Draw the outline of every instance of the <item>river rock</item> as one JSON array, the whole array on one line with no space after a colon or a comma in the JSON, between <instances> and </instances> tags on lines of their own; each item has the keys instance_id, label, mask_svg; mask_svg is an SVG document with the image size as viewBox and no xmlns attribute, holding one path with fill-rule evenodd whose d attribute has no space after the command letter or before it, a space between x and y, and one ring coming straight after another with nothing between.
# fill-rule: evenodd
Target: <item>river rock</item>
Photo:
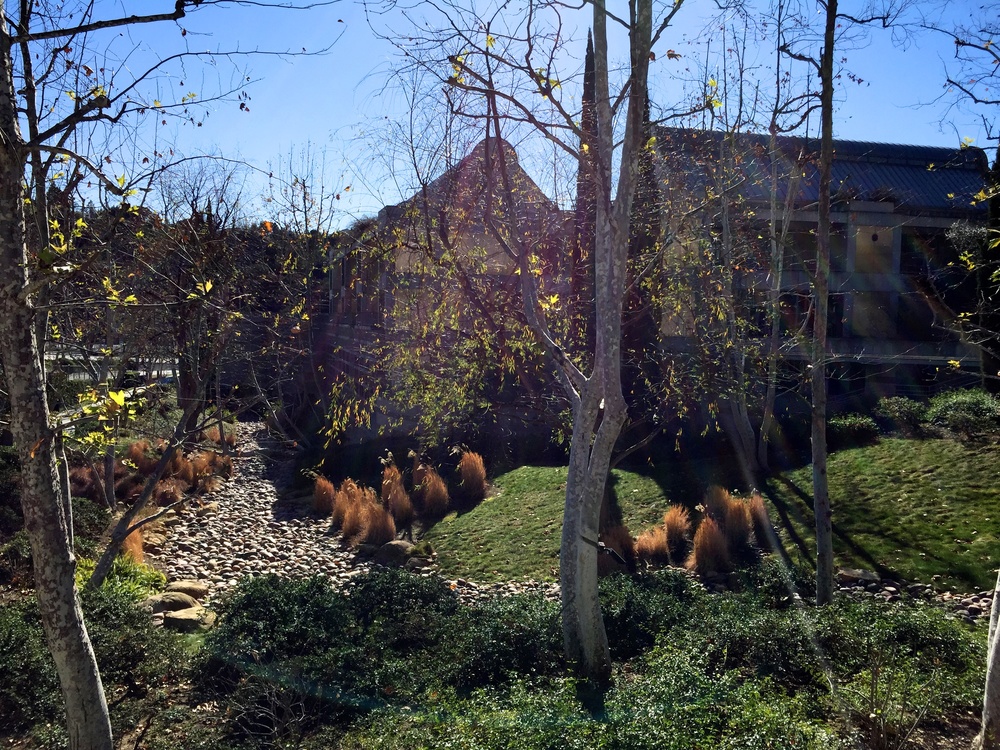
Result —
<instances>
[{"instance_id":1,"label":"river rock","mask_svg":"<svg viewBox=\"0 0 1000 750\"><path fill-rule=\"evenodd\" d=\"M199 601L205 598L209 592L209 588L208 584L202 581L192 580L179 580L169 583L165 588L165 592L177 592L185 594Z\"/></svg>"},{"instance_id":2,"label":"river rock","mask_svg":"<svg viewBox=\"0 0 1000 750\"><path fill-rule=\"evenodd\" d=\"M209 629L214 626L217 614L197 604L192 607L163 613L163 626L181 632L193 632Z\"/></svg>"},{"instance_id":3,"label":"river rock","mask_svg":"<svg viewBox=\"0 0 1000 750\"><path fill-rule=\"evenodd\" d=\"M186 593L178 591L168 591L163 593L154 595L147 598L142 604L154 613L181 610L197 606L199 606L197 600Z\"/></svg>"}]
</instances>

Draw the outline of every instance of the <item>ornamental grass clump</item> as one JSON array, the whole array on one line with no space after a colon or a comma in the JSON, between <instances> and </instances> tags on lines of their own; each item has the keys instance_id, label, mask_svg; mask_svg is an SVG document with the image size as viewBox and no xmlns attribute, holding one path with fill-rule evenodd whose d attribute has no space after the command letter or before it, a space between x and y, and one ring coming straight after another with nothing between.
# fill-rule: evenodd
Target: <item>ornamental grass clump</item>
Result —
<instances>
[{"instance_id":1,"label":"ornamental grass clump","mask_svg":"<svg viewBox=\"0 0 1000 750\"><path fill-rule=\"evenodd\" d=\"M642 532L636 540L635 545L636 556L639 561L650 567L662 567L668 565L670 561L667 532L663 526L656 526Z\"/></svg>"},{"instance_id":2,"label":"ornamental grass clump","mask_svg":"<svg viewBox=\"0 0 1000 750\"><path fill-rule=\"evenodd\" d=\"M599 537L607 549L615 552L626 562L622 563L613 555L603 551L598 557L598 575L608 575L615 572L620 572L624 569L631 571L635 570L636 564L636 544L627 527L622 524L617 524L602 531Z\"/></svg>"},{"instance_id":3,"label":"ornamental grass clump","mask_svg":"<svg viewBox=\"0 0 1000 750\"><path fill-rule=\"evenodd\" d=\"M123 541L120 549L120 553L131 560L136 563L143 563L144 559L144 542L141 529L137 529L129 534Z\"/></svg>"},{"instance_id":4,"label":"ornamental grass clump","mask_svg":"<svg viewBox=\"0 0 1000 750\"><path fill-rule=\"evenodd\" d=\"M363 503L364 513L363 530L359 537L362 542L369 544L382 545L394 540L396 536L396 527L392 516L377 500L373 490L370 494Z\"/></svg>"},{"instance_id":5,"label":"ornamental grass clump","mask_svg":"<svg viewBox=\"0 0 1000 750\"><path fill-rule=\"evenodd\" d=\"M413 505L401 482L392 487L386 502L386 507L393 519L397 530L406 531L410 536L415 513Z\"/></svg>"},{"instance_id":6,"label":"ornamental grass clump","mask_svg":"<svg viewBox=\"0 0 1000 750\"><path fill-rule=\"evenodd\" d=\"M167 506L177 502L183 499L186 493L186 488L182 482L176 478L160 479L155 488L153 496L155 504L161 507Z\"/></svg>"},{"instance_id":7,"label":"ornamental grass clump","mask_svg":"<svg viewBox=\"0 0 1000 750\"><path fill-rule=\"evenodd\" d=\"M725 510L725 522L723 528L730 557L737 557L745 555L749 548L751 528L751 522L747 506L742 499L730 497Z\"/></svg>"},{"instance_id":8,"label":"ornamental grass clump","mask_svg":"<svg viewBox=\"0 0 1000 750\"><path fill-rule=\"evenodd\" d=\"M715 520L720 526L724 525L728 507L732 499L730 492L726 489L717 485L710 485L706 491L703 501L704 513Z\"/></svg>"},{"instance_id":9,"label":"ornamental grass clump","mask_svg":"<svg viewBox=\"0 0 1000 750\"><path fill-rule=\"evenodd\" d=\"M359 504L361 497L361 493L360 489L352 479L348 478L342 482L335 495L333 509L331 513L331 530L335 531L342 529L346 517L350 509Z\"/></svg>"},{"instance_id":10,"label":"ornamental grass clump","mask_svg":"<svg viewBox=\"0 0 1000 750\"><path fill-rule=\"evenodd\" d=\"M314 512L323 516L328 516L333 513L335 504L336 492L333 484L326 478L321 476L317 476L314 484L313 501L312 505Z\"/></svg>"},{"instance_id":11,"label":"ornamental grass clump","mask_svg":"<svg viewBox=\"0 0 1000 750\"><path fill-rule=\"evenodd\" d=\"M730 568L730 562L725 535L719 525L712 517L706 516L700 523L694 536L693 549L686 563L686 567L702 576L727 573Z\"/></svg>"},{"instance_id":12,"label":"ornamental grass clump","mask_svg":"<svg viewBox=\"0 0 1000 750\"><path fill-rule=\"evenodd\" d=\"M445 516L449 511L450 499L446 484L433 466L427 466L421 486L422 502L422 516L428 519L439 519Z\"/></svg>"},{"instance_id":13,"label":"ornamental grass clump","mask_svg":"<svg viewBox=\"0 0 1000 750\"><path fill-rule=\"evenodd\" d=\"M690 514L686 507L674 504L669 507L663 518L663 529L665 530L667 551L670 564L682 565L691 545L691 525Z\"/></svg>"},{"instance_id":14,"label":"ornamental grass clump","mask_svg":"<svg viewBox=\"0 0 1000 750\"><path fill-rule=\"evenodd\" d=\"M458 491L460 501L467 506L473 506L485 499L488 489L485 465L481 455L473 452L463 452L457 468L460 481Z\"/></svg>"},{"instance_id":15,"label":"ornamental grass clump","mask_svg":"<svg viewBox=\"0 0 1000 750\"><path fill-rule=\"evenodd\" d=\"M150 444L147 440L139 440L128 445L126 449L126 458L133 463L139 473L146 475L152 474L158 462L157 459L149 456Z\"/></svg>"}]
</instances>

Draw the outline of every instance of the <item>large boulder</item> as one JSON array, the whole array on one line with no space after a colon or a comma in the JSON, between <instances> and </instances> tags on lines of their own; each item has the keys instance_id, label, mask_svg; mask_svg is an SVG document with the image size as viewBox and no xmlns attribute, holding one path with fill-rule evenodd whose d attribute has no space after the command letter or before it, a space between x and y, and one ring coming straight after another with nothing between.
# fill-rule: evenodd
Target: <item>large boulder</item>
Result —
<instances>
[{"instance_id":1,"label":"large boulder","mask_svg":"<svg viewBox=\"0 0 1000 750\"><path fill-rule=\"evenodd\" d=\"M180 580L169 583L165 588L165 592L177 592L185 594L199 601L205 598L209 592L209 588L208 584L202 581L192 580Z\"/></svg>"},{"instance_id":2,"label":"large boulder","mask_svg":"<svg viewBox=\"0 0 1000 750\"><path fill-rule=\"evenodd\" d=\"M154 613L175 611L200 606L195 598L186 593L178 591L168 591L151 596L144 600L142 604Z\"/></svg>"},{"instance_id":3,"label":"large boulder","mask_svg":"<svg viewBox=\"0 0 1000 750\"><path fill-rule=\"evenodd\" d=\"M857 584L880 583L880 577L874 572L862 569L842 569L837 572L836 577L838 581L843 584Z\"/></svg>"},{"instance_id":4,"label":"large boulder","mask_svg":"<svg viewBox=\"0 0 1000 750\"><path fill-rule=\"evenodd\" d=\"M174 611L163 612L163 627L182 632L189 633L201 630L207 630L214 626L216 619L215 613L197 604L195 606Z\"/></svg>"},{"instance_id":5,"label":"large boulder","mask_svg":"<svg viewBox=\"0 0 1000 750\"><path fill-rule=\"evenodd\" d=\"M387 567L404 567L411 556L414 545L404 540L394 540L383 545L378 549L373 558L375 564Z\"/></svg>"}]
</instances>

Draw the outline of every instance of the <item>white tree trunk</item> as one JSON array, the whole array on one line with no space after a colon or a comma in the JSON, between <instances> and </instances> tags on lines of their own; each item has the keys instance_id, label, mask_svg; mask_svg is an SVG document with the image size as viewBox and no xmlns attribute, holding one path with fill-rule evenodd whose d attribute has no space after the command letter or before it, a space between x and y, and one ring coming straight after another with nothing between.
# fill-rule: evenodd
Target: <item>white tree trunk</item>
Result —
<instances>
[{"instance_id":1,"label":"white tree trunk","mask_svg":"<svg viewBox=\"0 0 1000 750\"><path fill-rule=\"evenodd\" d=\"M980 732L973 743L973 750L1000 750L1000 649L997 648L998 624L1000 617L1000 572L995 586L991 611L989 633L987 644L987 666L981 726Z\"/></svg>"},{"instance_id":2,"label":"white tree trunk","mask_svg":"<svg viewBox=\"0 0 1000 750\"><path fill-rule=\"evenodd\" d=\"M35 339L35 311L27 295L28 267L25 243L23 168L24 151L17 118L10 42L6 14L0 6L0 342L11 406L11 428L21 463L21 490L25 527L31 542L36 592L48 645L56 666L65 703L70 748L82 750L112 750L112 736L105 697L74 584L75 560L71 542L69 509L62 503L54 450L55 434L50 427L44 380Z\"/></svg>"}]
</instances>

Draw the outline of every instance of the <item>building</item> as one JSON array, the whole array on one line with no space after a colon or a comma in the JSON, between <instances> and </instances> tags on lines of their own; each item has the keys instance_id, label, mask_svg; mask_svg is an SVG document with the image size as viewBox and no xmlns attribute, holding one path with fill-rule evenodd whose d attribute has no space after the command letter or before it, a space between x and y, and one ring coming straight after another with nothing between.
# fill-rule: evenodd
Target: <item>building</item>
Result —
<instances>
[{"instance_id":1,"label":"building","mask_svg":"<svg viewBox=\"0 0 1000 750\"><path fill-rule=\"evenodd\" d=\"M984 151L974 148L955 149L844 141L835 141L832 171L832 218L828 370L831 398L849 406L890 394L924 396L956 373L956 362L969 371L979 368L980 352L955 336L954 317L973 304L956 253L947 240L946 231L957 222L984 222L987 208L983 187L989 167ZM782 355L789 376L806 367L810 356L807 339L795 335L810 314L809 283L816 264L816 228L818 223L819 141L789 137L777 138L773 152L768 136L741 135L731 139L718 132L662 128L657 135L666 206L696 196L707 206L697 221L677 230L688 242L719 223L721 200L729 200L764 240L769 218L787 226L780 276L766 259L741 273L735 282L751 306L760 307L773 283L779 286L784 332ZM686 327L673 320L667 327L680 347Z\"/></svg>"}]
</instances>

